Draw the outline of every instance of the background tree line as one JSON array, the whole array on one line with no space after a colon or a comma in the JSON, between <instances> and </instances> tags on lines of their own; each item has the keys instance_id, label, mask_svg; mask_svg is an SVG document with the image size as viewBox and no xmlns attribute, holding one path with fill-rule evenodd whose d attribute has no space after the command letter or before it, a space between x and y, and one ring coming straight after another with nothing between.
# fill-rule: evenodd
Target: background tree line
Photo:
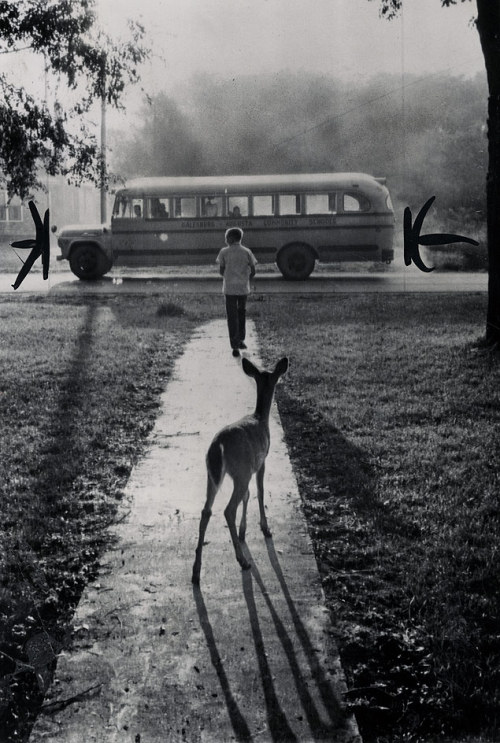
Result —
<instances>
[{"instance_id":1,"label":"background tree line","mask_svg":"<svg viewBox=\"0 0 500 743\"><path fill-rule=\"evenodd\" d=\"M382 76L355 85L342 82L332 77L301 73L218 80L204 74L193 79L190 85L171 95L162 92L144 103L136 124L129 133L113 132L110 137L112 170L123 178L139 176L346 171L361 171L387 177L397 213L407 204L417 211L432 194L437 198L426 224L440 223L482 232L486 218L485 183L487 162L486 119L486 82L483 74L469 80L440 73L423 79L414 77Z\"/></svg>"}]
</instances>

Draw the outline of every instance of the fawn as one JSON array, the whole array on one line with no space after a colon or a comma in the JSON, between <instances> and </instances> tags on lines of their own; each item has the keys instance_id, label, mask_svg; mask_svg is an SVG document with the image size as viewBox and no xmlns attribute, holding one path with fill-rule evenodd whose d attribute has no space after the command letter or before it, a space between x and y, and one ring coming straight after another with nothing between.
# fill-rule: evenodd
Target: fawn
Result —
<instances>
[{"instance_id":1,"label":"fawn","mask_svg":"<svg viewBox=\"0 0 500 743\"><path fill-rule=\"evenodd\" d=\"M257 400L254 412L223 428L214 437L206 455L207 477L207 490L205 506L202 511L199 529L199 535L192 575L192 582L198 584L200 579L201 561L204 539L214 500L226 474L232 478L234 486L233 492L224 513L230 532L237 560L243 569L248 569L250 565L243 555L240 542L245 540L247 507L249 496L249 482L255 473L260 514L260 525L265 537L271 536L264 508L264 484L265 462L270 447L269 415L276 385L280 377L287 371L289 362L286 356L279 361L272 372L260 370L245 356L242 360L242 368L247 375L255 379L257 386ZM243 502L243 510L238 535L236 529L236 514L239 504Z\"/></svg>"}]
</instances>

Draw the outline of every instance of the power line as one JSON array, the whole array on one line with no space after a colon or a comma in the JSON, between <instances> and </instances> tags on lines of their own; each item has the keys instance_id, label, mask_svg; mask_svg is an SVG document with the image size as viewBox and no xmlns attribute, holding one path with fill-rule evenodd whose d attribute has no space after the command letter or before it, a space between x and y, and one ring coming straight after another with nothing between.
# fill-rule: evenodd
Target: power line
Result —
<instances>
[{"instance_id":1,"label":"power line","mask_svg":"<svg viewBox=\"0 0 500 743\"><path fill-rule=\"evenodd\" d=\"M272 144L265 150L267 151L280 148L286 144L310 133L332 122L373 104L378 101L398 93L404 93L404 91L411 87L424 82L430 79L450 74L451 68L430 74L399 86L369 100L361 103L337 114L332 115L309 127L287 138ZM467 66L464 62L462 66Z\"/></svg>"},{"instance_id":2,"label":"power line","mask_svg":"<svg viewBox=\"0 0 500 743\"><path fill-rule=\"evenodd\" d=\"M0 51L0 54L11 54L16 53L30 49L34 49L32 45L27 45L27 46L14 49Z\"/></svg>"}]
</instances>

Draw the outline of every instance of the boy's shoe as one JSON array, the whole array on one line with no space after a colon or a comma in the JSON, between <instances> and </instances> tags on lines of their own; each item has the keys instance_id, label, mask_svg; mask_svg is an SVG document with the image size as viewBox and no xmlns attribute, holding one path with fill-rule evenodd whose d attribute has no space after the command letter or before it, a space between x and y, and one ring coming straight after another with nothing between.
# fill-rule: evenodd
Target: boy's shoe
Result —
<instances>
[{"instance_id":1,"label":"boy's shoe","mask_svg":"<svg viewBox=\"0 0 500 743\"><path fill-rule=\"evenodd\" d=\"M233 357L239 357L239 350L235 348L235 349L232 350L232 353Z\"/></svg>"},{"instance_id":2,"label":"boy's shoe","mask_svg":"<svg viewBox=\"0 0 500 743\"><path fill-rule=\"evenodd\" d=\"M244 350L242 349L247 349L247 347L245 343L244 342L240 342L238 346L238 348Z\"/></svg>"}]
</instances>

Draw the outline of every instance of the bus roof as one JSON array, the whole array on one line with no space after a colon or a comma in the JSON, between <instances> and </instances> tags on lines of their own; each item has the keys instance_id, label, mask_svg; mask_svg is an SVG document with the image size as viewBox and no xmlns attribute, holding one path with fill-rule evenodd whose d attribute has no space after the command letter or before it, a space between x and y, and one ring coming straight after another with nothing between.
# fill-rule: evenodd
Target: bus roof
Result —
<instances>
[{"instance_id":1,"label":"bus roof","mask_svg":"<svg viewBox=\"0 0 500 743\"><path fill-rule=\"evenodd\" d=\"M354 173L325 173L303 174L210 176L192 177L151 177L134 179L127 182L124 187L116 190L119 195L133 197L149 197L182 194L207 194L268 193L280 189L288 192L325 190L342 188L353 189L362 188L368 191L383 191L382 186L385 182L386 178L376 178L368 174L352 172Z\"/></svg>"}]
</instances>

